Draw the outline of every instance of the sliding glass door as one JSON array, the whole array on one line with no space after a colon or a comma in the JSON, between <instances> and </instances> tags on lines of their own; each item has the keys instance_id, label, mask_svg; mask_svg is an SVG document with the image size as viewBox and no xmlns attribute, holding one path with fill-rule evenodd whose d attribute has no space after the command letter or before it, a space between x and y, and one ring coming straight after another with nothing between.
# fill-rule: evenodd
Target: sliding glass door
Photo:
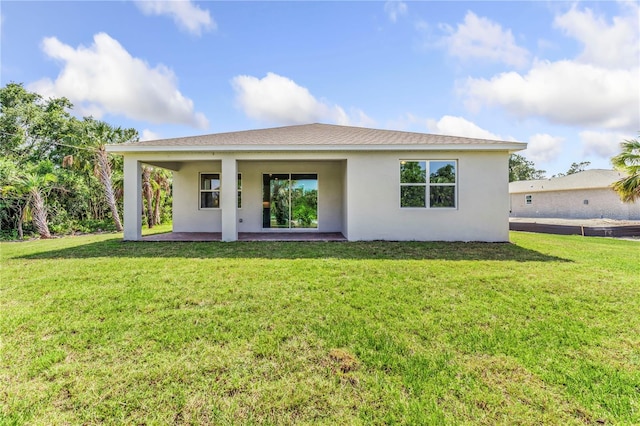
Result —
<instances>
[{"instance_id":1,"label":"sliding glass door","mask_svg":"<svg viewBox=\"0 0 640 426\"><path fill-rule=\"evenodd\" d=\"M317 202L318 181L317 174L263 174L263 228L275 228L288 229L297 228L312 229L318 227Z\"/></svg>"},{"instance_id":2,"label":"sliding glass door","mask_svg":"<svg viewBox=\"0 0 640 426\"><path fill-rule=\"evenodd\" d=\"M290 174L263 174L263 228L289 228L291 215L290 208Z\"/></svg>"}]
</instances>

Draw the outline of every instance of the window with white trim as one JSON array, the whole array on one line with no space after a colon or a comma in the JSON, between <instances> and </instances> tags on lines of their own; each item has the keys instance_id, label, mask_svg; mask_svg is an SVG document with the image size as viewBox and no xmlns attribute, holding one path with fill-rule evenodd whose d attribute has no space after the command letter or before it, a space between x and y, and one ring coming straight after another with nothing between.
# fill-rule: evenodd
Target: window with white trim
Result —
<instances>
[{"instance_id":1,"label":"window with white trim","mask_svg":"<svg viewBox=\"0 0 640 426\"><path fill-rule=\"evenodd\" d=\"M456 208L457 204L457 160L400 160L400 208Z\"/></svg>"},{"instance_id":2,"label":"window with white trim","mask_svg":"<svg viewBox=\"0 0 640 426\"><path fill-rule=\"evenodd\" d=\"M527 205L531 205L532 203L532 195L525 195L525 204Z\"/></svg>"},{"instance_id":3,"label":"window with white trim","mask_svg":"<svg viewBox=\"0 0 640 426\"><path fill-rule=\"evenodd\" d=\"M200 209L220 208L220 173L200 173L200 188L199 192L200 198Z\"/></svg>"}]
</instances>

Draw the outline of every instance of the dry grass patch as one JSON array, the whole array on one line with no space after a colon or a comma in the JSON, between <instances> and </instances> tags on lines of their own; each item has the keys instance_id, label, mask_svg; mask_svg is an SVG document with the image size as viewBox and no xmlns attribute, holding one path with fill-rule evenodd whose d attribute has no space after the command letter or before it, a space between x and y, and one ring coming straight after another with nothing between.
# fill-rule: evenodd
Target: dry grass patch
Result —
<instances>
[{"instance_id":1,"label":"dry grass patch","mask_svg":"<svg viewBox=\"0 0 640 426\"><path fill-rule=\"evenodd\" d=\"M356 356L344 349L339 348L335 348L330 350L328 355L331 362L332 370L338 370L342 372L342 373L346 373L357 370L360 364Z\"/></svg>"}]
</instances>

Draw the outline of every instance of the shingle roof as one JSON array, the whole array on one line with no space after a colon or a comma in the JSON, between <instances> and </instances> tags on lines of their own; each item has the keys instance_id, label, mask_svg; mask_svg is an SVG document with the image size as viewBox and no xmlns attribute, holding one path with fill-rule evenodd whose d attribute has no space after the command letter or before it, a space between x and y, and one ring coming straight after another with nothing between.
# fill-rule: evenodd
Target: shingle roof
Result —
<instances>
[{"instance_id":1,"label":"shingle roof","mask_svg":"<svg viewBox=\"0 0 640 426\"><path fill-rule=\"evenodd\" d=\"M539 180L520 181L510 182L509 187L509 193L525 193L587 189L605 188L610 187L612 183L624 177L624 173L616 170L592 169L565 176Z\"/></svg>"},{"instance_id":2,"label":"shingle roof","mask_svg":"<svg viewBox=\"0 0 640 426\"><path fill-rule=\"evenodd\" d=\"M121 147L123 151L130 151L136 147L142 148L146 151L155 146L160 151L164 148L199 147L261 146L265 147L274 146L306 147L321 146L327 147L336 146L349 147L400 145L404 146L435 145L481 145L494 148L501 146L509 145L512 149L524 149L527 145L522 143L470 138L399 131L374 129L358 127L323 124L310 124L213 134L157 140L143 141L119 145L112 145L110 151L119 152Z\"/></svg>"}]
</instances>

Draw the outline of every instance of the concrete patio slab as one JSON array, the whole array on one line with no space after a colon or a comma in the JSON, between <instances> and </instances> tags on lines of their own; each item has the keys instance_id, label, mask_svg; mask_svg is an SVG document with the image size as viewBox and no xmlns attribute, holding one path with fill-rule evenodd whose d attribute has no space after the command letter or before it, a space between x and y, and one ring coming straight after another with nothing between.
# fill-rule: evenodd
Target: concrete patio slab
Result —
<instances>
[{"instance_id":1,"label":"concrete patio slab","mask_svg":"<svg viewBox=\"0 0 640 426\"><path fill-rule=\"evenodd\" d=\"M238 241L295 241L299 242L312 241L347 241L343 234L338 232L329 233L317 232L262 232L258 233L238 233ZM142 241L156 242L159 241L184 242L206 242L221 241L221 233L217 232L210 233L200 232L170 232L168 233L158 234L143 236Z\"/></svg>"}]
</instances>

